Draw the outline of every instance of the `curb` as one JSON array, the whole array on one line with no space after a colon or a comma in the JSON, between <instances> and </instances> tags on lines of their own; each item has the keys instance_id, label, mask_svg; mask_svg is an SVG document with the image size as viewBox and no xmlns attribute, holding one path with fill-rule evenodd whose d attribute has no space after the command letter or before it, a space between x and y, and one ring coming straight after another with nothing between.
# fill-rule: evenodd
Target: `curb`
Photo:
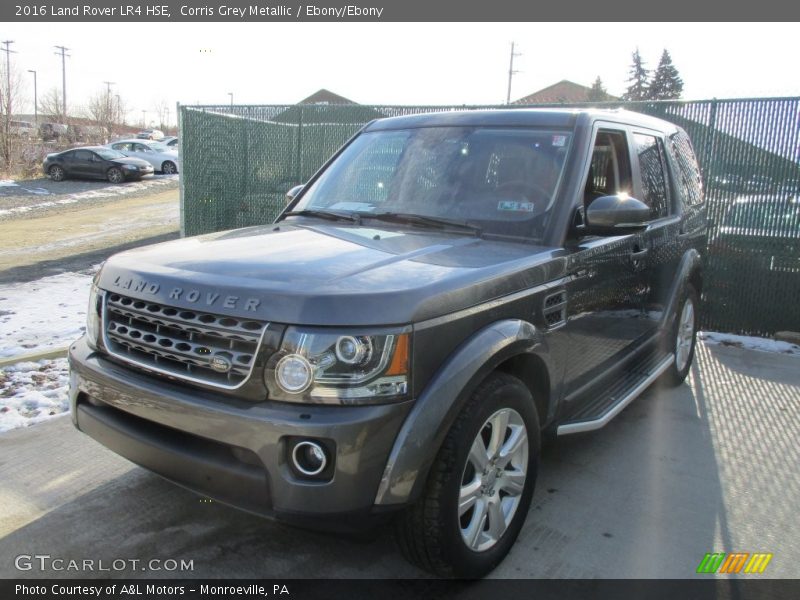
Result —
<instances>
[{"instance_id":1,"label":"curb","mask_svg":"<svg viewBox=\"0 0 800 600\"><path fill-rule=\"evenodd\" d=\"M0 359L0 369L10 365L22 362L34 362L40 360L66 357L69 346L65 346L59 348L28 354L4 358Z\"/></svg>"}]
</instances>

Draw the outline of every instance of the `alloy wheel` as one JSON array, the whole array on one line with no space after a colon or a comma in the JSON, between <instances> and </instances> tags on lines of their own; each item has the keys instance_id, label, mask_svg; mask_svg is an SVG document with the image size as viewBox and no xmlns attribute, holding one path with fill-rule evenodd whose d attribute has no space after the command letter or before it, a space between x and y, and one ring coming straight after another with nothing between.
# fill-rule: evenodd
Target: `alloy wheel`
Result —
<instances>
[{"instance_id":1,"label":"alloy wheel","mask_svg":"<svg viewBox=\"0 0 800 600\"><path fill-rule=\"evenodd\" d=\"M467 547L476 552L481 552L492 548L502 537L512 520L519 505L524 488L527 472L529 445L526 427L521 415L511 408L504 408L497 411L486 420L473 441L462 476L459 497L458 519L462 538Z\"/></svg>"}]
</instances>

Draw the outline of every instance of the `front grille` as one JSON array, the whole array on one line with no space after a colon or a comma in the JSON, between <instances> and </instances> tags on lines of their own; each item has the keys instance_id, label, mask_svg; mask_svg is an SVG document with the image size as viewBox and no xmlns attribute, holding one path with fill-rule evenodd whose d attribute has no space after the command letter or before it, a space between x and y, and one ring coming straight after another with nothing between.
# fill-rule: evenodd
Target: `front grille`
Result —
<instances>
[{"instance_id":1,"label":"front grille","mask_svg":"<svg viewBox=\"0 0 800 600\"><path fill-rule=\"evenodd\" d=\"M115 293L107 293L104 314L105 343L111 355L143 368L183 379L232 389L241 386L250 375L266 323L258 321L177 308L132 298Z\"/></svg>"}]
</instances>

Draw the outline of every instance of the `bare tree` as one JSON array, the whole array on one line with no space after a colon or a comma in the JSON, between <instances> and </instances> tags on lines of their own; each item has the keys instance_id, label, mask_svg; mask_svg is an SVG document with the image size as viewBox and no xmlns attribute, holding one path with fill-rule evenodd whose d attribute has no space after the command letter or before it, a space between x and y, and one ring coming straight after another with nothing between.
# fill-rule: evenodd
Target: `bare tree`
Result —
<instances>
[{"instance_id":1,"label":"bare tree","mask_svg":"<svg viewBox=\"0 0 800 600\"><path fill-rule=\"evenodd\" d=\"M14 110L18 110L24 90L24 79L13 63L2 60L0 64L0 110L3 116L0 131L0 150L5 168L10 169L12 161L12 145L15 132L11 124Z\"/></svg>"},{"instance_id":2,"label":"bare tree","mask_svg":"<svg viewBox=\"0 0 800 600\"><path fill-rule=\"evenodd\" d=\"M67 117L63 110L62 95L58 88L53 87L39 99L39 105L41 114L46 116L50 120L55 123L66 123Z\"/></svg>"},{"instance_id":3,"label":"bare tree","mask_svg":"<svg viewBox=\"0 0 800 600\"><path fill-rule=\"evenodd\" d=\"M163 130L167 129L168 123L167 123L170 104L166 100L162 99L153 104L153 109L156 115L155 122L159 122L159 129Z\"/></svg>"},{"instance_id":4,"label":"bare tree","mask_svg":"<svg viewBox=\"0 0 800 600\"><path fill-rule=\"evenodd\" d=\"M107 140L112 138L116 117L116 110L115 99L107 88L93 95L89 100L87 107L89 118L93 120L99 128L101 128L103 137Z\"/></svg>"},{"instance_id":5,"label":"bare tree","mask_svg":"<svg viewBox=\"0 0 800 600\"><path fill-rule=\"evenodd\" d=\"M119 94L115 94L113 99L114 103L114 121L118 126L120 130L121 130L127 127L126 118L129 108L126 102Z\"/></svg>"}]
</instances>

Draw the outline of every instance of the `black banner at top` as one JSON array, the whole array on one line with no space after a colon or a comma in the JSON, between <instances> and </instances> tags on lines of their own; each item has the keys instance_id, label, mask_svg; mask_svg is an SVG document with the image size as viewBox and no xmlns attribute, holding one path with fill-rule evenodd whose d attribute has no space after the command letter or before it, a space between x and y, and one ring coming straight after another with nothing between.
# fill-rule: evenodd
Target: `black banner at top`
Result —
<instances>
[{"instance_id":1,"label":"black banner at top","mask_svg":"<svg viewBox=\"0 0 800 600\"><path fill-rule=\"evenodd\" d=\"M711 0L658 0L647 2L640 0L570 0L557 2L542 0L316 0L227 0L82 0L7 0L0 4L0 20L7 22L259 22L412 22L495 22L590 21L600 23L614 21L791 21L800 19L800 4L784 0L762 0L755 2L732 0L722 3Z\"/></svg>"}]
</instances>

